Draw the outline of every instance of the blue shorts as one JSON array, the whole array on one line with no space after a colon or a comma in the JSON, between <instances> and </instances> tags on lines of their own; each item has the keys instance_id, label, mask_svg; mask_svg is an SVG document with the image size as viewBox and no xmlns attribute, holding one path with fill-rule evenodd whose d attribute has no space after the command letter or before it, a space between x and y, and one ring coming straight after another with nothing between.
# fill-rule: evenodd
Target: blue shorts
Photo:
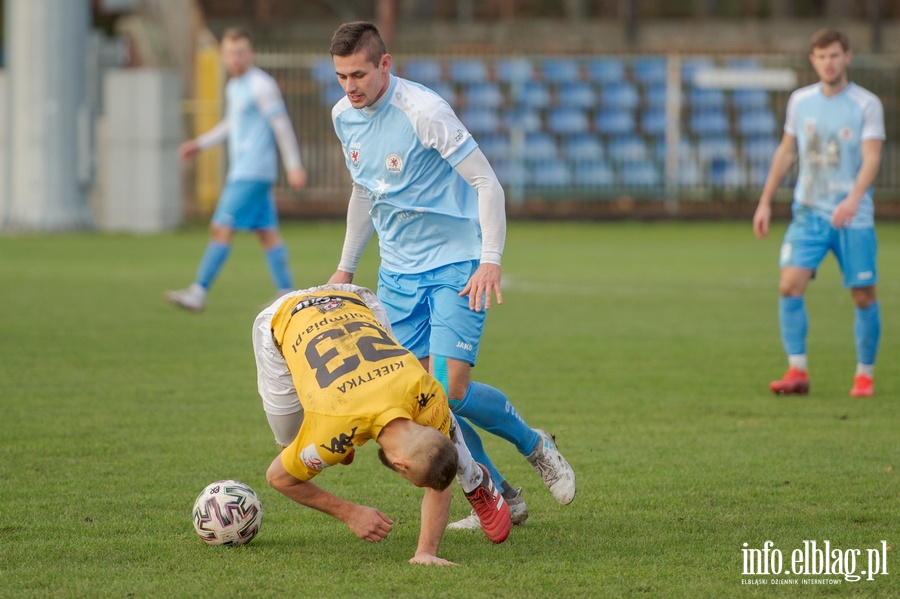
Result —
<instances>
[{"instance_id":1,"label":"blue shorts","mask_svg":"<svg viewBox=\"0 0 900 599\"><path fill-rule=\"evenodd\" d=\"M410 274L399 274L380 269L377 294L385 308L395 336L400 343L420 359L432 355L445 356L475 365L486 316L485 311L477 312L469 308L469 298L458 296L478 266L478 261L467 261L444 266L424 273Z\"/></svg>"},{"instance_id":2,"label":"blue shorts","mask_svg":"<svg viewBox=\"0 0 900 599\"><path fill-rule=\"evenodd\" d=\"M278 225L277 214L273 195L271 191L272 183L268 181L256 181L243 180L227 182L212 218L213 223L236 230L275 229Z\"/></svg>"},{"instance_id":3,"label":"blue shorts","mask_svg":"<svg viewBox=\"0 0 900 599\"><path fill-rule=\"evenodd\" d=\"M874 227L852 228L835 228L823 218L817 215L808 214L801 221L793 220L787 230L781 247L780 260L780 268L791 266L810 269L815 272L829 250L834 253L843 275L843 283L846 288L867 287L877 283L877 240Z\"/></svg>"}]
</instances>

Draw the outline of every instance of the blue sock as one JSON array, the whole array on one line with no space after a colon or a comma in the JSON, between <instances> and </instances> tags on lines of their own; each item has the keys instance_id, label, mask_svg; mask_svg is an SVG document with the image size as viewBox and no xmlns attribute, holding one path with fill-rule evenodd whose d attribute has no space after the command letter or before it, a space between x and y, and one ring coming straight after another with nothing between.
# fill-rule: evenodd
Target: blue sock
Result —
<instances>
[{"instance_id":1,"label":"blue sock","mask_svg":"<svg viewBox=\"0 0 900 599\"><path fill-rule=\"evenodd\" d=\"M514 444L516 448L522 455L527 456L534 450L540 440L540 436L528 426L502 392L486 384L471 382L464 397L453 409L455 414L467 418L477 426Z\"/></svg>"},{"instance_id":2,"label":"blue sock","mask_svg":"<svg viewBox=\"0 0 900 599\"><path fill-rule=\"evenodd\" d=\"M278 290L284 290L293 289L292 276L288 264L288 253L285 245L282 244L271 248L265 252L265 258L272 278Z\"/></svg>"},{"instance_id":3,"label":"blue sock","mask_svg":"<svg viewBox=\"0 0 900 599\"><path fill-rule=\"evenodd\" d=\"M206 289L209 289L229 256L231 245L210 241L205 251L198 268L196 276L196 282Z\"/></svg>"},{"instance_id":4,"label":"blue sock","mask_svg":"<svg viewBox=\"0 0 900 599\"><path fill-rule=\"evenodd\" d=\"M797 355L806 354L806 342L808 323L807 313L803 296L781 296L779 302L779 318L782 342L787 355Z\"/></svg>"},{"instance_id":5,"label":"blue sock","mask_svg":"<svg viewBox=\"0 0 900 599\"><path fill-rule=\"evenodd\" d=\"M881 329L880 314L880 308L877 301L865 308L855 308L855 314L854 333L858 363L865 365L874 365L876 358Z\"/></svg>"},{"instance_id":6,"label":"blue sock","mask_svg":"<svg viewBox=\"0 0 900 599\"><path fill-rule=\"evenodd\" d=\"M464 440L474 460L487 468L494 483L499 489L505 481L505 479L496 468L484 450L482 442L478 434L470 424L464 418L455 418L458 424Z\"/></svg>"}]
</instances>

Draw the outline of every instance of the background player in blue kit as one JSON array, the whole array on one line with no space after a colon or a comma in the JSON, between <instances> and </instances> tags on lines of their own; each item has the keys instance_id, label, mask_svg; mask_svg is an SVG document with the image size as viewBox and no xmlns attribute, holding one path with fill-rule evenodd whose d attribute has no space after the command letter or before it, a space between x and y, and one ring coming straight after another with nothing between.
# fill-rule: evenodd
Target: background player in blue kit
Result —
<instances>
[{"instance_id":1,"label":"background player in blue kit","mask_svg":"<svg viewBox=\"0 0 900 599\"><path fill-rule=\"evenodd\" d=\"M226 116L214 128L197 138L185 142L179 149L180 158L187 159L204 149L227 140L229 164L226 186L220 198L210 224L210 240L199 265L194 283L186 289L166 292L166 298L175 305L194 311L202 310L205 305L207 292L226 261L230 252L234 230L251 230L255 232L265 252L265 259L279 295L294 289L288 262L288 253L279 232L272 186L278 175L276 141L285 169L288 183L296 190L306 186L307 176L302 165L297 141L278 86L272 77L254 65L252 44L248 34L240 29L228 29L223 35L221 46L222 59L230 78L226 86Z\"/></svg>"},{"instance_id":2,"label":"background player in blue kit","mask_svg":"<svg viewBox=\"0 0 900 599\"><path fill-rule=\"evenodd\" d=\"M854 332L858 364L850 396L867 397L873 394L874 368L880 334L880 311L876 296L877 254L872 186L878 172L885 132L882 104L875 95L848 80L847 69L852 57L847 36L838 30L826 29L813 34L809 59L821 81L797 90L789 98L783 138L775 153L753 220L754 233L761 238L768 235L772 201L777 188L799 154L799 174L792 205L793 217L781 246L779 314L782 340L788 357L789 368L783 378L770 384L770 389L777 394L807 394L810 387L807 363L807 315L803 293L829 249L835 254L856 307Z\"/></svg>"},{"instance_id":3,"label":"background player in blue kit","mask_svg":"<svg viewBox=\"0 0 900 599\"><path fill-rule=\"evenodd\" d=\"M376 27L364 21L343 24L332 36L331 52L338 80L346 94L332 109L332 118L353 182L347 217L347 230L340 262L329 283L351 283L359 259L373 232L378 232L381 261L377 293L386 310L396 337L444 384L454 413L513 443L539 473L558 502L571 503L576 492L574 471L556 448L553 437L543 430L530 428L499 389L471 380L487 311L494 295L500 304L501 259L506 233L504 192L484 154L448 104L437 94L419 84L390 75L392 60ZM523 522L528 515L519 490L514 490L489 461L475 431L459 418L464 437L476 461L488 466L493 479L501 485L516 524ZM469 518L454 527L479 527L477 518Z\"/></svg>"}]
</instances>

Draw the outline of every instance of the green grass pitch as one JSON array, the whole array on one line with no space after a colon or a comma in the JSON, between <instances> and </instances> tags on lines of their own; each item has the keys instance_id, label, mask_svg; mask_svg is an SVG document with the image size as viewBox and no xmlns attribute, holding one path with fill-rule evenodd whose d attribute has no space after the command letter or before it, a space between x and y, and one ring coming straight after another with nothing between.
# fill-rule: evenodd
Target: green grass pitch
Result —
<instances>
[{"instance_id":1,"label":"green grass pitch","mask_svg":"<svg viewBox=\"0 0 900 599\"><path fill-rule=\"evenodd\" d=\"M764 241L754 239L749 223L513 223L509 227L504 267L504 304L491 309L475 378L503 389L530 424L551 430L578 474L578 496L570 506L557 505L524 459L505 441L483 437L493 459L512 482L523 489L532 516L503 545L493 546L479 533L447 532L440 552L458 568L430 568L409 566L418 531L419 491L379 465L373 443L361 449L353 466L330 469L316 482L351 500L376 506L396 520L393 534L381 544L367 545L336 520L293 504L265 485L264 473L276 450L259 401L249 335L253 317L274 294L256 239L240 235L203 314L181 312L163 302L162 291L189 284L207 239L203 226L152 236L79 234L1 236L0 248L0 597L13 597L587 597L900 596L900 367L900 224L879 224L882 337L874 399L848 398L854 367L853 306L830 256L807 294L812 395L802 398L773 398L766 384L785 370L777 325L777 255L784 222ZM189 508L207 482L236 478L256 488L266 511L261 534L245 548L205 547L192 530ZM836 548L862 551L856 571L865 569L867 551L887 542L885 573L853 583L840 576L747 576L742 549L762 549L767 540L783 555L785 569L806 540ZM335 270L343 235L343 222L290 222L283 228L298 286L321 284ZM373 242L364 257L356 283L375 286L377 258ZM458 488L454 492L453 519L469 512ZM824 577L841 584L808 585Z\"/></svg>"}]
</instances>

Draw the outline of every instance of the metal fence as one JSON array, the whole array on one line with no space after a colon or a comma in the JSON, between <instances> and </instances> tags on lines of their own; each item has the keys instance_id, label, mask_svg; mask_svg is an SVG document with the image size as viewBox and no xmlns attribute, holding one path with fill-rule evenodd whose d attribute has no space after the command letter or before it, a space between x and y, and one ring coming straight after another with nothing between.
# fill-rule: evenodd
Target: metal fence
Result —
<instances>
[{"instance_id":1,"label":"metal fence","mask_svg":"<svg viewBox=\"0 0 900 599\"><path fill-rule=\"evenodd\" d=\"M681 202L707 202L711 200L756 201L765 179L770 159L781 136L787 99L792 89L815 81L815 75L805 57L715 55L697 56L545 56L461 56L413 54L395 58L393 72L431 87L453 106L492 163L512 203L528 201L604 201L623 197ZM257 63L278 79L299 139L310 178L304 200L344 205L351 184L330 119L330 109L341 95L329 56L270 47L257 50ZM897 58L858 55L851 66L851 79L877 94L884 104L887 138L877 185L879 200L900 200L898 173ZM781 193L789 197L794 175L786 178ZM278 187L282 199L293 199L282 180Z\"/></svg>"}]
</instances>

